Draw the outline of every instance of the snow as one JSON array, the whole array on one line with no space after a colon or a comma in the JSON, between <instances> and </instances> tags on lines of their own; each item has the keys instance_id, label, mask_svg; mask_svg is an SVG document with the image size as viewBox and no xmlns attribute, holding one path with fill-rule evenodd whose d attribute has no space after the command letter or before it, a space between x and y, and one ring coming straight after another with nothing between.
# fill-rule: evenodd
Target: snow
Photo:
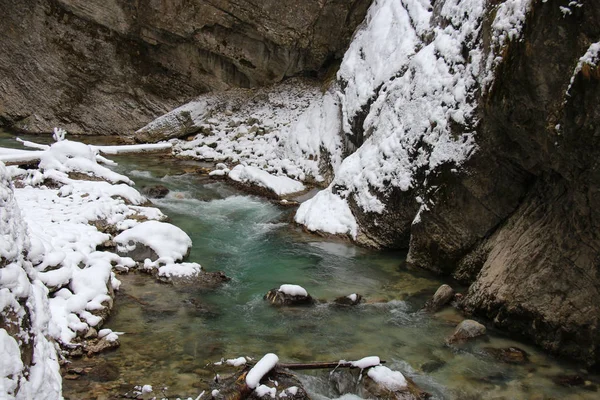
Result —
<instances>
[{"instance_id":1,"label":"snow","mask_svg":"<svg viewBox=\"0 0 600 400\"><path fill-rule=\"evenodd\" d=\"M272 388L268 386L264 385L261 385L256 388L254 392L259 398L262 397L267 396L267 395L272 398L275 398L276 394L276 388Z\"/></svg>"},{"instance_id":2,"label":"snow","mask_svg":"<svg viewBox=\"0 0 600 400\"><path fill-rule=\"evenodd\" d=\"M294 396L298 393L299 388L296 386L291 386L291 387L284 389L279 395L280 398L284 398L289 396L287 395Z\"/></svg>"},{"instance_id":3,"label":"snow","mask_svg":"<svg viewBox=\"0 0 600 400\"><path fill-rule=\"evenodd\" d=\"M259 384L261 379L272 369L276 366L279 361L278 356L272 353L267 353L269 354L264 355L248 373L246 376L246 383L249 387L253 389L257 388Z\"/></svg>"},{"instance_id":4,"label":"snow","mask_svg":"<svg viewBox=\"0 0 600 400\"><path fill-rule=\"evenodd\" d=\"M401 372L397 371L393 371L388 368L384 366L376 366L368 370L367 375L376 382L382 385L386 388L391 391L404 390L407 386L407 382L405 378Z\"/></svg>"},{"instance_id":5,"label":"snow","mask_svg":"<svg viewBox=\"0 0 600 400\"><path fill-rule=\"evenodd\" d=\"M188 252L192 242L188 235L181 229L171 224L155 221L146 221L122 232L114 238L116 244L119 251L125 252L134 250L137 242L143 244L151 248L157 254L159 258L169 258L175 260L182 260Z\"/></svg>"},{"instance_id":6,"label":"snow","mask_svg":"<svg viewBox=\"0 0 600 400\"><path fill-rule=\"evenodd\" d=\"M172 143L164 142L159 143L151 144L123 145L103 146L91 145L89 146L96 150L105 154L111 155L124 154L145 152L156 151L168 150L172 148Z\"/></svg>"},{"instance_id":7,"label":"snow","mask_svg":"<svg viewBox=\"0 0 600 400\"><path fill-rule=\"evenodd\" d=\"M0 257L5 265L0 272L0 311L15 324L16 332L12 334L0 327L0 379L0 395L10 398L27 399L61 399L61 380L56 350L49 338L49 331L53 324L50 318L48 298L48 289L41 283L30 259L27 255L30 249L35 253L36 249L32 246L27 225L17 204L12 185L9 180L10 174L2 162L0 162ZM19 346L27 341L32 347L32 365L24 365ZM23 329L26 319L30 328ZM54 262L61 257L54 257Z\"/></svg>"},{"instance_id":8,"label":"snow","mask_svg":"<svg viewBox=\"0 0 600 400\"><path fill-rule=\"evenodd\" d=\"M197 276L201 273L202 269L200 265L196 263L175 263L172 259L168 259L160 258L153 266L157 266L158 270L158 275L164 277L170 278L175 277L193 277ZM151 263L145 262L144 267L148 268Z\"/></svg>"},{"instance_id":9,"label":"snow","mask_svg":"<svg viewBox=\"0 0 600 400\"><path fill-rule=\"evenodd\" d=\"M318 231L327 232L333 234L348 234L355 238L357 237L358 225L348 205L347 200L335 195L331 192L331 188L321 191L313 198L301 204L296 213L295 218L296 222L305 226L312 231Z\"/></svg>"},{"instance_id":10,"label":"snow","mask_svg":"<svg viewBox=\"0 0 600 400\"><path fill-rule=\"evenodd\" d=\"M7 333L5 329L0 329L0 354L2 354L0 361L0 376L2 380L2 391L8 394L14 395L19 383L19 375L21 375L23 368L19 345L15 339Z\"/></svg>"},{"instance_id":11,"label":"snow","mask_svg":"<svg viewBox=\"0 0 600 400\"><path fill-rule=\"evenodd\" d=\"M245 357L237 357L239 358L231 359L227 359L226 362L229 365L237 367L240 366L244 365L248 362L247 361Z\"/></svg>"},{"instance_id":12,"label":"snow","mask_svg":"<svg viewBox=\"0 0 600 400\"><path fill-rule=\"evenodd\" d=\"M345 296L353 302L356 302L358 297L357 298L357 294L353 293L354 294L351 294L347 296Z\"/></svg>"},{"instance_id":13,"label":"snow","mask_svg":"<svg viewBox=\"0 0 600 400\"><path fill-rule=\"evenodd\" d=\"M308 296L308 292L302 287L298 285L286 284L284 284L280 286L279 291L291 296L304 296L304 297Z\"/></svg>"},{"instance_id":14,"label":"snow","mask_svg":"<svg viewBox=\"0 0 600 400\"><path fill-rule=\"evenodd\" d=\"M275 176L259 168L251 166L247 166L240 164L233 168L228 175L230 179L238 182L254 184L268 189L280 196L300 192L305 190L305 186L301 183L286 176Z\"/></svg>"},{"instance_id":15,"label":"snow","mask_svg":"<svg viewBox=\"0 0 600 400\"><path fill-rule=\"evenodd\" d=\"M369 356L356 361L351 362L352 366L362 369L365 369L370 367L377 366L381 364L380 358L376 356Z\"/></svg>"},{"instance_id":16,"label":"snow","mask_svg":"<svg viewBox=\"0 0 600 400\"><path fill-rule=\"evenodd\" d=\"M190 112L193 124L202 131L192 141L174 140L173 153L180 157L212 161L228 161L235 164L242 163L259 168L276 176L285 175L301 181L312 179L318 182L325 181L320 172L321 161L329 165L335 165L341 163L341 149L340 124L337 118L339 107L337 96L330 93L323 97L320 91L320 82L294 78L273 86L251 90L235 89L219 93L207 94L157 119L141 130L156 129L160 127L180 126L181 113ZM321 150L338 155L321 160Z\"/></svg>"},{"instance_id":17,"label":"snow","mask_svg":"<svg viewBox=\"0 0 600 400\"><path fill-rule=\"evenodd\" d=\"M122 182L132 185L133 183L130 179L109 169L98 164L96 158L97 153L94 147L78 142L63 140L53 144L40 157L39 168L45 172L52 171L56 171L64 173L73 172L77 172L94 176L104 179L109 182L114 183Z\"/></svg>"},{"instance_id":18,"label":"snow","mask_svg":"<svg viewBox=\"0 0 600 400\"><path fill-rule=\"evenodd\" d=\"M576 77L580 73L584 66L584 65L597 66L600 61L600 41L595 43L591 44L584 54L585 55L581 56L572 74L569 86L566 92L568 95Z\"/></svg>"}]
</instances>

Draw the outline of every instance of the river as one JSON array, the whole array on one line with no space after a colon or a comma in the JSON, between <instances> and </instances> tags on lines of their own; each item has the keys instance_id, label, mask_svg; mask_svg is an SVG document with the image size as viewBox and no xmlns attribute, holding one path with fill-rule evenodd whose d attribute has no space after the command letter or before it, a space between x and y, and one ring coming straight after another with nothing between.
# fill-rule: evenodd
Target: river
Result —
<instances>
[{"instance_id":1,"label":"river","mask_svg":"<svg viewBox=\"0 0 600 400\"><path fill-rule=\"evenodd\" d=\"M283 207L261 198L247 195L193 171L204 164L151 155L110 157L120 164L115 169L134 180L138 189L145 185L163 184L171 190L167 198L152 201L192 238L194 244L189 259L201 264L206 271L220 270L233 279L218 289L204 290L160 284L147 275L135 273L119 275L122 285L116 298L115 309L105 327L122 332L120 349L98 357L119 372L107 382L92 379L64 380L65 398L84 398L92 393L99 398L112 398L130 391L134 385L153 385L155 396L173 398L194 398L209 387L216 370L210 363L226 358L245 356L257 358L268 352L275 353L285 362L354 360L374 354L387 361L387 366L403 372L438 399L543 399L547 398L592 399L600 396L595 391L598 378L571 364L554 359L530 345L510 339L491 329L486 339L458 347L448 347L444 341L463 317L451 307L431 316L418 310L443 282L462 291L466 289L422 271L409 270L405 262L405 253L367 250L340 240L330 240L306 233L290 223L294 209ZM266 291L285 283L299 284L322 303L310 308L274 308L262 299ZM323 371L299 376L314 400L339 397ZM504 348L514 346L527 351L530 361L523 365L505 364L494 359L485 348ZM325 302L352 293L360 293L368 302L352 308L337 307ZM581 375L593 381L582 387L568 388L555 384L552 379L558 375ZM12 136L0 132L0 145L5 146Z\"/></svg>"}]
</instances>

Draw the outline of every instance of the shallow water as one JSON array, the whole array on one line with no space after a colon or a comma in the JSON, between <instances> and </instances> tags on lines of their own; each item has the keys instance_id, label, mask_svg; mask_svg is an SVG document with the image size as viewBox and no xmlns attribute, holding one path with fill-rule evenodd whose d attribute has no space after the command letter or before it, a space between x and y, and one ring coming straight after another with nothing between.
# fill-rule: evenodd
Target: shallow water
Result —
<instances>
[{"instance_id":1,"label":"shallow water","mask_svg":"<svg viewBox=\"0 0 600 400\"><path fill-rule=\"evenodd\" d=\"M190 235L195 243L189 258L210 271L222 270L233 280L217 290L184 289L156 283L147 275L133 273L119 276L123 283L116 300L116 308L105 327L122 332L120 349L100 357L119 368L120 376L109 383L70 381L64 383L66 397L81 398L83 393L96 392L98 398L110 398L129 391L133 385L152 384L156 396L194 398L209 386L216 370L208 363L240 356L260 357L267 352L275 352L284 362L352 360L375 354L387 361L389 367L403 372L439 399L592 399L600 397L600 393L592 391L598 378L544 354L529 345L504 338L496 332L490 332L489 338L456 348L445 346L444 340L462 319L456 311L447 309L432 316L417 311L443 281L424 272L407 270L402 252L376 252L306 234L288 223L294 210L280 207L262 199L245 195L223 184L192 173L183 173L202 165L194 162L182 163L147 155L112 157L121 164L115 169L130 176L139 186L161 183L172 190L166 198L155 202L175 223ZM266 291L285 283L301 284L315 297L324 301L357 292L369 302L351 309L324 304L309 308L275 309L262 300ZM339 397L325 373L316 372L300 376L313 398L323 399ZM523 366L499 363L484 351L485 347L502 348L514 345L528 352L530 362ZM564 388L553 383L552 377L558 374L579 374L591 381L585 388ZM438 362L439 369L425 374L422 367L427 362Z\"/></svg>"}]
</instances>

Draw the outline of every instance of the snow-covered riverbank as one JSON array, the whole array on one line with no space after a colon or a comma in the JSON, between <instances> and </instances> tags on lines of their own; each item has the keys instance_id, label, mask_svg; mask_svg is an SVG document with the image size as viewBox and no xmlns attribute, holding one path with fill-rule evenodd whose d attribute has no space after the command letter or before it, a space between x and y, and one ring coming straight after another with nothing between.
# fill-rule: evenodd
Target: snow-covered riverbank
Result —
<instances>
[{"instance_id":1,"label":"snow-covered riverbank","mask_svg":"<svg viewBox=\"0 0 600 400\"><path fill-rule=\"evenodd\" d=\"M100 148L64 139L64 133L59 130L55 136L57 142L51 145L37 145L39 151L29 152L4 148L0 153L9 161L23 156L39 160L39 168L25 169L14 166L6 167L0 162L1 223L0 308L4 316L0 325L0 344L6 356L0 364L0 374L3 378L0 392L16 398L56 399L60 397L61 389L58 361L65 354L90 354L118 346L118 333L100 329L113 307L114 292L121 285L114 271L126 271L137 266L152 270L164 280L173 277L195 277L203 272L199 264L181 262L191 246L191 239L177 227L162 222L166 217L159 209L149 206L147 199L131 186L133 182L127 177L113 171L98 163L114 164L98 154L98 150L114 153L144 151L146 146ZM150 250L143 253L154 255L147 259L136 257L132 252L136 247ZM32 147L36 144L24 143Z\"/></svg>"}]
</instances>

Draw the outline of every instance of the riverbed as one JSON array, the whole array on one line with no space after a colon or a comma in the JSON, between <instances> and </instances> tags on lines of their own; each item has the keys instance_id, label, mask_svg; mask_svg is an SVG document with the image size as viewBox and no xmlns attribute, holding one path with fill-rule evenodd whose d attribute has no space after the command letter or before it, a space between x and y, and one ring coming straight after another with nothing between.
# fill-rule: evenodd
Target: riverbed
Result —
<instances>
[{"instance_id":1,"label":"riverbed","mask_svg":"<svg viewBox=\"0 0 600 400\"><path fill-rule=\"evenodd\" d=\"M387 367L401 371L438 399L594 399L600 396L595 390L598 377L569 363L554 359L532 346L504 337L500 332L490 331L487 338L460 347L449 347L444 342L463 317L451 307L432 315L419 310L441 284L446 283L463 292L465 288L422 271L410 270L405 264L405 252L385 252L363 249L341 240L327 239L306 233L291 223L294 210L257 197L247 195L197 172L205 164L155 155L110 157L120 164L115 169L133 179L138 187L160 184L171 189L167 198L152 201L193 239L194 244L189 259L200 264L207 271L222 271L233 279L219 288L201 290L158 283L146 274L134 273L119 275L122 285L116 297L115 308L105 327L123 333L119 350L101 355L99 359L113 371L106 382L84 376L63 382L65 398L112 398L132 392L135 385L151 385L158 398L194 398L208 388L217 371L211 364L224 358L244 356L258 358L272 351L284 362L353 360L374 354L387 361ZM274 308L262 299L266 291L286 283L301 285L321 303L311 308ZM301 374L301 379L313 399L339 398L324 371ZM511 346L526 350L529 361L522 365L505 364L495 359L486 348L505 348ZM334 298L359 292L367 301L357 307L338 307L330 303ZM554 383L558 375L580 375L587 381L583 386L571 388ZM13 137L1 133L0 141L4 147Z\"/></svg>"}]
</instances>

